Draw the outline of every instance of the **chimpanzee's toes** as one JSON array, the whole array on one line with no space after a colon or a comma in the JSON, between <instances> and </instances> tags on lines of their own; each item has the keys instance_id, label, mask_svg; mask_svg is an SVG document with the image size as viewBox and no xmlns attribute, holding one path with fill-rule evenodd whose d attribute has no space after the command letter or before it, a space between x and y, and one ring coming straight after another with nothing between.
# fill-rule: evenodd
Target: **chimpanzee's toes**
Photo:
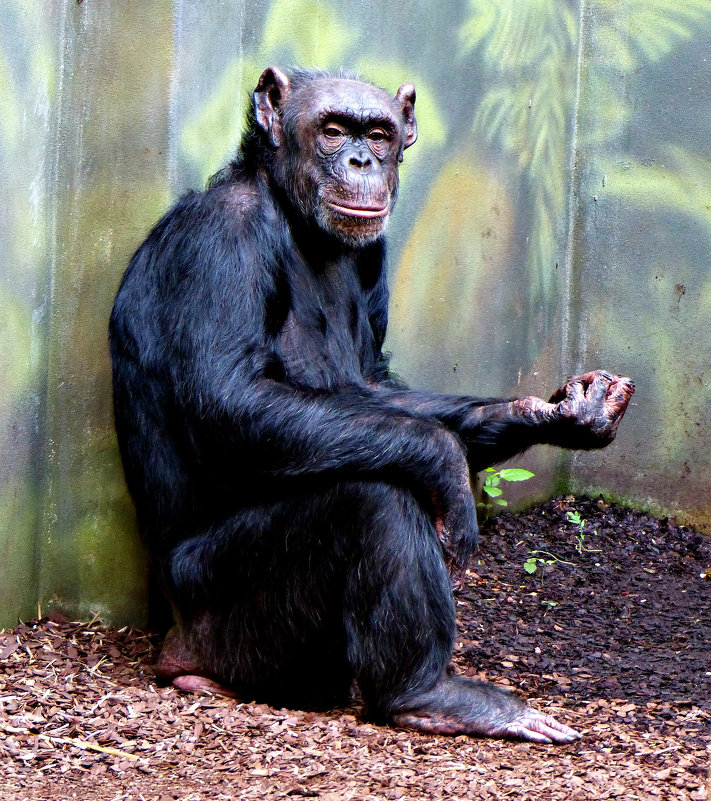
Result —
<instances>
[{"instance_id":1,"label":"chimpanzee's toes","mask_svg":"<svg viewBox=\"0 0 711 801\"><path fill-rule=\"evenodd\" d=\"M504 726L503 736L508 738L521 740L530 742L564 744L573 742L581 738L580 734L573 729L559 722L551 716L527 708L524 714L519 718Z\"/></svg>"},{"instance_id":2,"label":"chimpanzee's toes","mask_svg":"<svg viewBox=\"0 0 711 801\"><path fill-rule=\"evenodd\" d=\"M215 681L199 675L181 675L173 678L172 682L173 686L185 692L200 693L206 693L230 698L234 698L238 696L234 691L222 685Z\"/></svg>"}]
</instances>

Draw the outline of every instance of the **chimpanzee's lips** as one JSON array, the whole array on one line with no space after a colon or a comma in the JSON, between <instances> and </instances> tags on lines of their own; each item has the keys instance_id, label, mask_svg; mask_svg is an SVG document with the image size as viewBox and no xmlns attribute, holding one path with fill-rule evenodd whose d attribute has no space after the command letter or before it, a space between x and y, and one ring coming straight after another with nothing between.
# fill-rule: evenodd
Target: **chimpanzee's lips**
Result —
<instances>
[{"instance_id":1,"label":"chimpanzee's lips","mask_svg":"<svg viewBox=\"0 0 711 801\"><path fill-rule=\"evenodd\" d=\"M329 202L329 206L335 211L344 216L366 219L375 219L387 217L389 213L389 206L382 207L370 206L345 206L333 202Z\"/></svg>"}]
</instances>

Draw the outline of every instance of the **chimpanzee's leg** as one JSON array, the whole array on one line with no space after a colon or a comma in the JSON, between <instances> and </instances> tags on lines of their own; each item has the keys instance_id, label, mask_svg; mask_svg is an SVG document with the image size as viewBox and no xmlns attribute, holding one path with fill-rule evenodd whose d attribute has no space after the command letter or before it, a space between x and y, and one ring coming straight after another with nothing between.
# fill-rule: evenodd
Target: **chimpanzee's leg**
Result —
<instances>
[{"instance_id":1,"label":"chimpanzee's leg","mask_svg":"<svg viewBox=\"0 0 711 801\"><path fill-rule=\"evenodd\" d=\"M530 709L512 695L489 684L446 675L455 633L455 616L449 578L432 518L409 491L379 482L344 482L319 492L299 493L279 503L253 507L217 529L181 544L172 557L173 599L182 619L175 653L187 652L186 669L171 676L176 684L191 690L191 682L205 677L235 690L238 695L293 707L328 707L345 700L352 678L357 679L371 717L428 732L514 737L545 742L567 742L577 737L572 730Z\"/></svg>"},{"instance_id":2,"label":"chimpanzee's leg","mask_svg":"<svg viewBox=\"0 0 711 801\"><path fill-rule=\"evenodd\" d=\"M340 544L351 534L345 521L358 515L356 507L343 508L340 488L331 487L319 492L299 490L277 502L265 502L243 511L213 529L182 543L173 553L170 562L171 585L169 590L179 623L168 637L156 671L182 689L231 690L243 698L299 708L327 708L347 701L354 676L347 661L342 612L346 562Z\"/></svg>"},{"instance_id":3,"label":"chimpanzee's leg","mask_svg":"<svg viewBox=\"0 0 711 801\"><path fill-rule=\"evenodd\" d=\"M266 502L242 511L218 526L178 545L164 571L170 577L168 590L179 622L168 634L156 668L158 675L183 689L231 693L291 706L329 706L345 699L355 676L366 695L373 698L374 715L386 710L378 700L400 692L400 675L418 671L417 684L433 685L450 660L455 623L449 580L434 527L409 492L378 482L340 482L318 491L298 491L278 502ZM398 598L402 583L408 586L409 600ZM408 622L392 624L403 616Z\"/></svg>"},{"instance_id":4,"label":"chimpanzee's leg","mask_svg":"<svg viewBox=\"0 0 711 801\"><path fill-rule=\"evenodd\" d=\"M348 656L371 716L385 720L407 694L407 689L431 688L440 680L450 660L455 634L455 616L450 579L443 558L441 545L431 520L409 491L380 483L362 486L361 529L352 541L343 606L348 646Z\"/></svg>"},{"instance_id":5,"label":"chimpanzee's leg","mask_svg":"<svg viewBox=\"0 0 711 801\"><path fill-rule=\"evenodd\" d=\"M569 742L578 738L577 732L530 708L509 692L484 682L446 675L455 633L455 615L449 579L435 530L429 517L409 492L382 484L369 485L362 507L369 510L370 523L360 533L358 554L350 565L344 603L349 659L371 715L397 725L434 733L507 737L542 742Z\"/></svg>"}]
</instances>

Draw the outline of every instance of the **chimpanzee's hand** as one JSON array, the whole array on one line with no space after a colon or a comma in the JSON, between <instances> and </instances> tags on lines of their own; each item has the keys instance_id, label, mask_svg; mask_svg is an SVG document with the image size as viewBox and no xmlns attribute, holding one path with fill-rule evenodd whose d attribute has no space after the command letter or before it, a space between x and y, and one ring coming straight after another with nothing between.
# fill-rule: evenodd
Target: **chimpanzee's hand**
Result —
<instances>
[{"instance_id":1,"label":"chimpanzee's hand","mask_svg":"<svg viewBox=\"0 0 711 801\"><path fill-rule=\"evenodd\" d=\"M453 574L463 571L469 564L470 559L478 544L478 527L475 500L466 474L466 482L463 477L458 478L459 488L449 500L446 509L442 510L439 504L435 501L436 514L435 519L435 527L445 552L451 570Z\"/></svg>"},{"instance_id":2,"label":"chimpanzee's hand","mask_svg":"<svg viewBox=\"0 0 711 801\"><path fill-rule=\"evenodd\" d=\"M549 403L553 405L550 411L551 421L557 423L555 432L551 438L552 442L567 448L588 449L604 447L614 440L619 424L627 408L635 388L633 380L601 370L597 370L570 379L551 396Z\"/></svg>"},{"instance_id":3,"label":"chimpanzee's hand","mask_svg":"<svg viewBox=\"0 0 711 801\"><path fill-rule=\"evenodd\" d=\"M471 488L469 470L465 454L457 439L441 428L429 441L433 442L436 440L439 446L439 456L441 467L437 474L437 487L431 490L430 496L434 512L434 525L452 571L464 570L477 546L478 540L478 527L475 500Z\"/></svg>"}]
</instances>

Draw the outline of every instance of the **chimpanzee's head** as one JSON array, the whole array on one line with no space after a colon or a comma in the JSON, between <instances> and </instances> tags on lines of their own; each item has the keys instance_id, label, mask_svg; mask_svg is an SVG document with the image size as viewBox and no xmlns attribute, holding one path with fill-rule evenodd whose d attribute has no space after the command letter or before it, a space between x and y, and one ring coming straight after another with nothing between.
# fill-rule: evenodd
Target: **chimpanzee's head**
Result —
<instances>
[{"instance_id":1,"label":"chimpanzee's head","mask_svg":"<svg viewBox=\"0 0 711 801\"><path fill-rule=\"evenodd\" d=\"M325 73L296 70L287 75L271 66L262 74L254 94L254 115L264 143L272 151L267 166L271 178L286 194L292 204L309 220L313 220L324 230L351 246L362 246L374 241L383 233L396 200L398 187L398 165L402 160L404 150L417 140L417 128L414 114L415 90L413 84L403 84L393 99L384 90L351 77L334 77Z\"/></svg>"}]
</instances>

